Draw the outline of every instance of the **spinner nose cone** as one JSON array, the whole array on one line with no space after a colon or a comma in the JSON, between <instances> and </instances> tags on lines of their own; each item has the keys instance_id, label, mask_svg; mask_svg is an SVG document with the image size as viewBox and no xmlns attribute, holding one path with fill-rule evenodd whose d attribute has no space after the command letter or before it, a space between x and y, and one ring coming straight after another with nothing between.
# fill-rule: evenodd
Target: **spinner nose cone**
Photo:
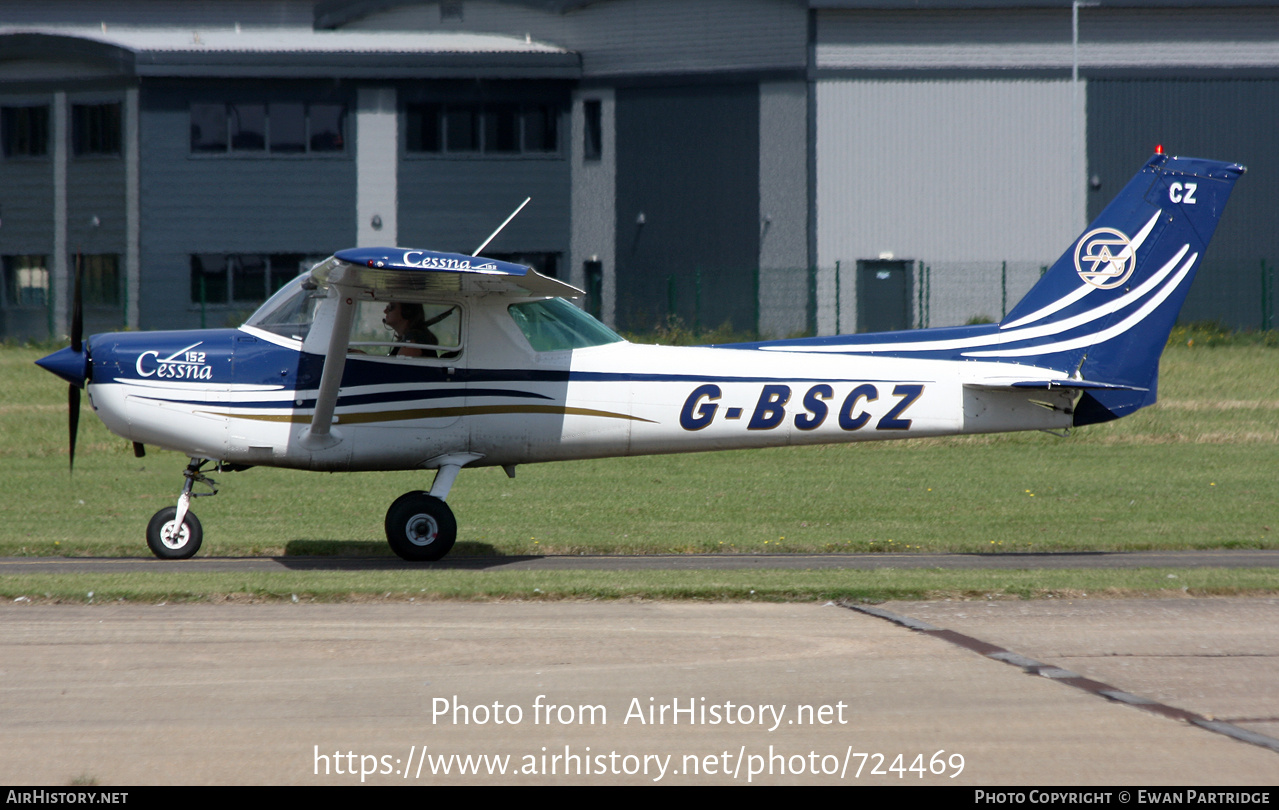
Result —
<instances>
[{"instance_id":1,"label":"spinner nose cone","mask_svg":"<svg viewBox=\"0 0 1279 810\"><path fill-rule=\"evenodd\" d=\"M78 351L69 346L36 361L36 364L76 386L83 387L89 375L89 363L87 345L82 350Z\"/></svg>"}]
</instances>

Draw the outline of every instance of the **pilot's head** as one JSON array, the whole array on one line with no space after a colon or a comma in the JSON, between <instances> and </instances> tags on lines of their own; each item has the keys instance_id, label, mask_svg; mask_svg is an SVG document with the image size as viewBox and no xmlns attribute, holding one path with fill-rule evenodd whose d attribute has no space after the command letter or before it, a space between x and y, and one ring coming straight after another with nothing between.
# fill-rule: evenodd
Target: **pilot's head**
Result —
<instances>
[{"instance_id":1,"label":"pilot's head","mask_svg":"<svg viewBox=\"0 0 1279 810\"><path fill-rule=\"evenodd\" d=\"M399 334L403 334L406 329L413 324L422 321L424 317L423 306L419 303L389 302L384 309L383 323Z\"/></svg>"}]
</instances>

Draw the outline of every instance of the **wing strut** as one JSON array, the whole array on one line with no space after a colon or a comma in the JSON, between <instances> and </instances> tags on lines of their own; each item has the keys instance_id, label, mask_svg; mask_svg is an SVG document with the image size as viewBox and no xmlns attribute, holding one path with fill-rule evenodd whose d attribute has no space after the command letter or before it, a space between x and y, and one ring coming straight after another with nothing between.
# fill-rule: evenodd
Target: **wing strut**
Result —
<instances>
[{"instance_id":1,"label":"wing strut","mask_svg":"<svg viewBox=\"0 0 1279 810\"><path fill-rule=\"evenodd\" d=\"M334 285L337 296L337 306L311 424L306 439L321 439L329 437L337 398L345 365L356 303L355 290L341 285Z\"/></svg>"}]
</instances>

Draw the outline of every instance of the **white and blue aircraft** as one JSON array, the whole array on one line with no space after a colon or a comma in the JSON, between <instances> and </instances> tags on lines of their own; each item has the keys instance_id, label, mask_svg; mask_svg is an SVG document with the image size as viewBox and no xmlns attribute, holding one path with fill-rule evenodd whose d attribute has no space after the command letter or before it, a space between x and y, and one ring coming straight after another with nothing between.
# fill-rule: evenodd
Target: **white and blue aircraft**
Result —
<instances>
[{"instance_id":1,"label":"white and blue aircraft","mask_svg":"<svg viewBox=\"0 0 1279 810\"><path fill-rule=\"evenodd\" d=\"M280 290L238 329L98 334L82 342L78 293L70 346L37 362L68 381L72 460L81 387L87 386L92 407L109 429L133 443L177 450L190 458L178 504L157 511L146 531L148 546L160 558L189 558L202 544L202 526L190 509L191 496L217 493L205 471L267 466L328 471L435 469L431 488L401 495L385 514L385 533L394 552L408 561L438 560L452 548L458 528L445 499L462 467L500 465L512 476L516 464L559 460L1026 430L1056 430L1112 420L1154 403L1160 354L1242 165L1163 155L1158 152L1001 323L876 334L794 339L715 347L632 345L567 301L582 292L524 266L473 256L400 248L359 248L338 252ZM384 308L391 304L420 303L420 331L397 341L382 325Z\"/></svg>"}]
</instances>

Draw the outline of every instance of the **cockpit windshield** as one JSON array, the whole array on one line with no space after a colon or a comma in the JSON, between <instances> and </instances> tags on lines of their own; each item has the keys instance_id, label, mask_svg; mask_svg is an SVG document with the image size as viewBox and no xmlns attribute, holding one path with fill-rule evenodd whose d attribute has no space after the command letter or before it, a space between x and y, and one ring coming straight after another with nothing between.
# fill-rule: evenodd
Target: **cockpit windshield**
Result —
<instances>
[{"instance_id":1,"label":"cockpit windshield","mask_svg":"<svg viewBox=\"0 0 1279 810\"><path fill-rule=\"evenodd\" d=\"M246 321L246 325L260 328L287 338L304 340L311 327L318 304L328 294L325 288L317 289L305 283L310 279L310 273L304 273L282 287Z\"/></svg>"}]
</instances>

